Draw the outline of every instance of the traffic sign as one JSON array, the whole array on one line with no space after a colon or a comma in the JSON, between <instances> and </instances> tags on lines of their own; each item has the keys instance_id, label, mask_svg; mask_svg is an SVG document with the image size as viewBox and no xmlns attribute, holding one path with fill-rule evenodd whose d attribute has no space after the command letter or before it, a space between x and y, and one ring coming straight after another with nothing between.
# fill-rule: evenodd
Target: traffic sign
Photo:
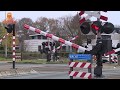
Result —
<instances>
[{"instance_id":1,"label":"traffic sign","mask_svg":"<svg viewBox=\"0 0 120 90\"><path fill-rule=\"evenodd\" d=\"M69 54L69 59L78 60L91 60L92 58L91 54Z\"/></svg>"}]
</instances>

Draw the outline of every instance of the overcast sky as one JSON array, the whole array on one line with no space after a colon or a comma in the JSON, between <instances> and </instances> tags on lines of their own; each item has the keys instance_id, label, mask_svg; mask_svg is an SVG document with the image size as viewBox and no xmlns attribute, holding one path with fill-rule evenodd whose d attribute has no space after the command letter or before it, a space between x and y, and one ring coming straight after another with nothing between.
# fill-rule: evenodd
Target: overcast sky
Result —
<instances>
[{"instance_id":1,"label":"overcast sky","mask_svg":"<svg viewBox=\"0 0 120 90\"><path fill-rule=\"evenodd\" d=\"M20 19L25 17L30 18L34 21L36 21L38 17L42 17L41 16L43 17L52 18L59 18L59 17L72 15L72 16L76 14L78 14L76 13L80 11L6 11L8 12L12 12L14 18L16 19ZM109 11L105 12L107 13L103 12L100 14L108 17L108 22L110 22L114 24L115 25L120 25L120 11ZM5 11L0 11L0 21L3 21L5 18ZM92 20L95 20L97 18L92 18Z\"/></svg>"}]
</instances>

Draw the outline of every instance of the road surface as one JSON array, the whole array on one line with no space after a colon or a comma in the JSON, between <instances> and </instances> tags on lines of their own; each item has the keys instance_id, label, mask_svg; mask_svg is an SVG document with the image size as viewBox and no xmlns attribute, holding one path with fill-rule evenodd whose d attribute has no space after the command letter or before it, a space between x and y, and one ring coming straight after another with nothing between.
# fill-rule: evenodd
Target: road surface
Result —
<instances>
[{"instance_id":1,"label":"road surface","mask_svg":"<svg viewBox=\"0 0 120 90\"><path fill-rule=\"evenodd\" d=\"M16 64L16 67L19 68L31 68L35 70L36 71L38 72L34 74L16 75L12 76L8 76L0 77L0 79L70 79L68 73L69 69L70 70L67 64ZM99 79L120 79L120 66L116 66L115 64L108 65L110 64L104 64L103 66L103 70L102 74L103 72L104 77L103 77ZM9 63L3 63L5 64L0 64L0 69L4 68L2 67L6 68L10 68L11 66L11 64ZM82 71L87 71L87 69L86 69ZM79 78L74 78L77 79L81 79ZM80 69L76 69L79 70L80 72ZM93 72L93 69L92 70ZM93 76L94 78L94 75Z\"/></svg>"}]
</instances>

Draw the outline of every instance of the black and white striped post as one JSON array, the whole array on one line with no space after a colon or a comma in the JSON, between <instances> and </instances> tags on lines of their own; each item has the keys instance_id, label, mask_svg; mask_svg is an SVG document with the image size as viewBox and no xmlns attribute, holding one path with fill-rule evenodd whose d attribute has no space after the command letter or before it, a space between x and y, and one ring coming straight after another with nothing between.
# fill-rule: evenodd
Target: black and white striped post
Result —
<instances>
[{"instance_id":1,"label":"black and white striped post","mask_svg":"<svg viewBox=\"0 0 120 90\"><path fill-rule=\"evenodd\" d=\"M7 33L12 33L13 30L13 55L12 53L13 61L13 69L15 69L15 58L16 60L15 49L16 45L15 44L15 25L16 21L13 19L12 14L10 11L8 14L7 12L7 19L6 16L6 12L5 15L5 21L4 19L3 23L6 24L5 28L7 31Z\"/></svg>"},{"instance_id":2,"label":"black and white striped post","mask_svg":"<svg viewBox=\"0 0 120 90\"><path fill-rule=\"evenodd\" d=\"M15 46L15 24L13 24L13 69L15 69L15 58L16 60L15 48L16 44Z\"/></svg>"}]
</instances>

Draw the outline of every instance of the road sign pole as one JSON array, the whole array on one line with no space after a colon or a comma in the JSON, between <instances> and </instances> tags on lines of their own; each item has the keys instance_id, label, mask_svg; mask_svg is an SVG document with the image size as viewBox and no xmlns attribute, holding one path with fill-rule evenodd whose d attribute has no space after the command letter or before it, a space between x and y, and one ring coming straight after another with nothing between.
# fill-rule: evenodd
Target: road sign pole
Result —
<instances>
[{"instance_id":1,"label":"road sign pole","mask_svg":"<svg viewBox=\"0 0 120 90\"><path fill-rule=\"evenodd\" d=\"M73 67L70 67L70 71L72 72L73 71ZM70 76L70 79L73 79L73 76ZM73 62L73 59L70 59L71 62Z\"/></svg>"}]
</instances>

